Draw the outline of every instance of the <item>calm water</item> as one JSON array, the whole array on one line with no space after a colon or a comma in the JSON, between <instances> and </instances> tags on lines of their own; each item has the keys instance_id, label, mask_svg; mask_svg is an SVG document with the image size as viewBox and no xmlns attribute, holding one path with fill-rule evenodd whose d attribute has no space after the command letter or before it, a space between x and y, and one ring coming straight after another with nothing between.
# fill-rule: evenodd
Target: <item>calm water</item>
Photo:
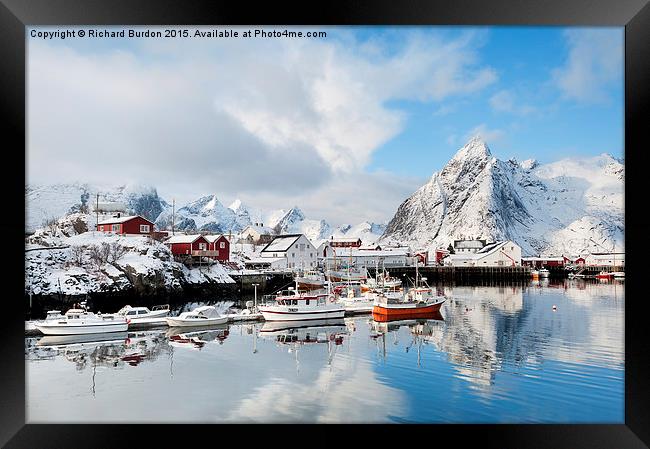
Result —
<instances>
[{"instance_id":1,"label":"calm water","mask_svg":"<svg viewBox=\"0 0 650 449\"><path fill-rule=\"evenodd\" d=\"M525 287L443 287L449 298L437 319L378 323L366 315L325 322L310 322L308 327L283 329L284 325L264 323L219 326L207 331L187 333L168 329L112 334L106 341L60 342L49 337L26 338L27 422L175 422L275 422L372 423L376 422L473 423L518 423L539 422L562 423L624 423L624 284L618 281L604 284L578 280L552 284L544 281Z\"/></svg>"}]
</instances>

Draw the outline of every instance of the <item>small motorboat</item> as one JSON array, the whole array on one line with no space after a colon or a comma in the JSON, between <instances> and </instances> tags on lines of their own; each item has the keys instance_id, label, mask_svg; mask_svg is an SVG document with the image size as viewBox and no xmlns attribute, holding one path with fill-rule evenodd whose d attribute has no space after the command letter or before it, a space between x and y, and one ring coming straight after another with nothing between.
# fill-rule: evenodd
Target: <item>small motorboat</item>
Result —
<instances>
[{"instance_id":1,"label":"small motorboat","mask_svg":"<svg viewBox=\"0 0 650 449\"><path fill-rule=\"evenodd\" d=\"M115 315L123 316L130 320L129 327L135 327L139 325L149 325L160 324L165 325L167 324L164 318L168 316L170 311L169 304L158 305L150 309L146 307L134 307L127 305L121 308Z\"/></svg>"},{"instance_id":2,"label":"small motorboat","mask_svg":"<svg viewBox=\"0 0 650 449\"><path fill-rule=\"evenodd\" d=\"M596 275L596 278L599 279L610 279L614 277L614 273L610 272L602 271Z\"/></svg>"},{"instance_id":3,"label":"small motorboat","mask_svg":"<svg viewBox=\"0 0 650 449\"><path fill-rule=\"evenodd\" d=\"M613 277L618 279L623 278L625 278L625 272L613 272Z\"/></svg>"},{"instance_id":4,"label":"small motorboat","mask_svg":"<svg viewBox=\"0 0 650 449\"><path fill-rule=\"evenodd\" d=\"M545 268L541 268L538 273L539 277L544 278L548 278L550 274L550 272L549 270Z\"/></svg>"},{"instance_id":5,"label":"small motorboat","mask_svg":"<svg viewBox=\"0 0 650 449\"><path fill-rule=\"evenodd\" d=\"M170 327L174 326L179 327L204 326L220 324L224 324L228 321L228 317L219 313L214 306L200 306L191 311L182 313L176 317L166 317L165 319Z\"/></svg>"},{"instance_id":6,"label":"small motorboat","mask_svg":"<svg viewBox=\"0 0 650 449\"><path fill-rule=\"evenodd\" d=\"M531 273L532 278L535 279L539 279L539 271L537 270L532 270Z\"/></svg>"},{"instance_id":7,"label":"small motorboat","mask_svg":"<svg viewBox=\"0 0 650 449\"><path fill-rule=\"evenodd\" d=\"M104 315L100 314L95 314L84 309L69 309L62 318L54 318L34 325L38 330L45 335L70 335L91 334L111 332L122 332L127 331L129 322L125 317L120 317L109 314Z\"/></svg>"}]
</instances>

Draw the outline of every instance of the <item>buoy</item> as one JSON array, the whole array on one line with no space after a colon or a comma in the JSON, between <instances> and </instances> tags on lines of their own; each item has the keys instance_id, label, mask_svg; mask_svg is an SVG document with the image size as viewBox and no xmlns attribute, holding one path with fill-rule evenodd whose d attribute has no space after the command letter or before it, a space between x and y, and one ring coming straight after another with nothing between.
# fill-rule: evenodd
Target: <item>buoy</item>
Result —
<instances>
[{"instance_id":1,"label":"buoy","mask_svg":"<svg viewBox=\"0 0 650 449\"><path fill-rule=\"evenodd\" d=\"M557 310L557 306L555 305L553 305L552 308L554 311Z\"/></svg>"}]
</instances>

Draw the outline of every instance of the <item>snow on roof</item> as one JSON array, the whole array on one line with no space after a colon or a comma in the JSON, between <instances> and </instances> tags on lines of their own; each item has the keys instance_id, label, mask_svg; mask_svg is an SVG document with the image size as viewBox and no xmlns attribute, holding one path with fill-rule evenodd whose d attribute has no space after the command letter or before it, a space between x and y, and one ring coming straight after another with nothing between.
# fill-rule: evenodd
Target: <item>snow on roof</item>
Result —
<instances>
[{"instance_id":1,"label":"snow on roof","mask_svg":"<svg viewBox=\"0 0 650 449\"><path fill-rule=\"evenodd\" d=\"M221 234L217 235L205 235L204 238L209 241L208 242L212 243L220 239L223 235Z\"/></svg>"},{"instance_id":2,"label":"snow on roof","mask_svg":"<svg viewBox=\"0 0 650 449\"><path fill-rule=\"evenodd\" d=\"M164 242L166 243L192 243L202 236L201 234L194 234L192 235L175 235Z\"/></svg>"},{"instance_id":3,"label":"snow on roof","mask_svg":"<svg viewBox=\"0 0 650 449\"><path fill-rule=\"evenodd\" d=\"M532 257L522 257L522 260L527 261L561 261L565 260L563 256L552 256L546 257L540 256L538 257L534 256Z\"/></svg>"},{"instance_id":4,"label":"snow on roof","mask_svg":"<svg viewBox=\"0 0 650 449\"><path fill-rule=\"evenodd\" d=\"M284 252L288 250L294 242L295 243L303 234L291 234L289 235L283 235L275 237L261 252Z\"/></svg>"},{"instance_id":5,"label":"snow on roof","mask_svg":"<svg viewBox=\"0 0 650 449\"><path fill-rule=\"evenodd\" d=\"M138 217L149 222L153 224L154 223L149 220L145 218L138 215L133 215L135 216L125 216L117 218L118 217L103 220L98 222L97 224L99 225L106 224L112 224L123 223L131 220Z\"/></svg>"}]
</instances>

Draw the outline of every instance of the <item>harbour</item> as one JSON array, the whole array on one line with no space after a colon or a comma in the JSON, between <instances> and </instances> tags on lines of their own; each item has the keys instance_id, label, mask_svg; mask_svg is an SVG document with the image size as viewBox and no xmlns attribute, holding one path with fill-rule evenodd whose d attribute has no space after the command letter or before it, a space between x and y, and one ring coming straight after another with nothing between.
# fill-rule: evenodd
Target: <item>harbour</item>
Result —
<instances>
[{"instance_id":1,"label":"harbour","mask_svg":"<svg viewBox=\"0 0 650 449\"><path fill-rule=\"evenodd\" d=\"M624 353L623 349L624 283L569 279L506 283L488 286L438 285L450 299L443 304L439 317L378 322L368 314L294 323L236 322L199 329L157 328L91 336L53 337L29 337L25 339L28 422L93 422L100 418L106 422L346 422L515 423L623 422ZM165 390L186 398L170 405ZM285 401L288 407L277 408L277 401Z\"/></svg>"}]
</instances>

